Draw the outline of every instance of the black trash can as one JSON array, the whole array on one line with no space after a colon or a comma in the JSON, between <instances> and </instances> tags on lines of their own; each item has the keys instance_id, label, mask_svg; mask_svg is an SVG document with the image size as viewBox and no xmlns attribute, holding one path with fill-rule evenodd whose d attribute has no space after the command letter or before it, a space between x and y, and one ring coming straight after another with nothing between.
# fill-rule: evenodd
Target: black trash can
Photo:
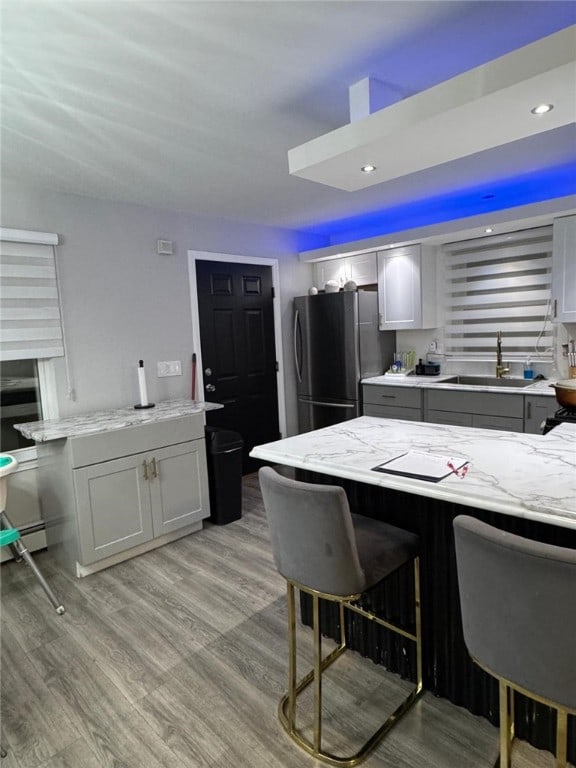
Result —
<instances>
[{"instance_id":1,"label":"black trash can","mask_svg":"<svg viewBox=\"0 0 576 768\"><path fill-rule=\"evenodd\" d=\"M242 458L243 440L239 433L221 428L210 426L205 426L205 432L208 472L210 503L211 512L210 521L220 525L226 524L241 518L242 510Z\"/></svg>"}]
</instances>

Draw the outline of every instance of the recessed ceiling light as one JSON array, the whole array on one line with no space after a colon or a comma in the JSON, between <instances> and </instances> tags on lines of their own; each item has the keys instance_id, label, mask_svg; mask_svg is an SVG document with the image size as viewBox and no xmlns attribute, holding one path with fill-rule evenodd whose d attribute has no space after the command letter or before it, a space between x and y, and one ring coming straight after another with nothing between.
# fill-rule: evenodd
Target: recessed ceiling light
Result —
<instances>
[{"instance_id":1,"label":"recessed ceiling light","mask_svg":"<svg viewBox=\"0 0 576 768\"><path fill-rule=\"evenodd\" d=\"M535 115L541 115L545 114L549 112L554 108L553 104L543 104L538 105L531 109L531 113Z\"/></svg>"},{"instance_id":2,"label":"recessed ceiling light","mask_svg":"<svg viewBox=\"0 0 576 768\"><path fill-rule=\"evenodd\" d=\"M376 170L376 167L370 164L367 164L361 168L361 171L365 173L370 173Z\"/></svg>"}]
</instances>

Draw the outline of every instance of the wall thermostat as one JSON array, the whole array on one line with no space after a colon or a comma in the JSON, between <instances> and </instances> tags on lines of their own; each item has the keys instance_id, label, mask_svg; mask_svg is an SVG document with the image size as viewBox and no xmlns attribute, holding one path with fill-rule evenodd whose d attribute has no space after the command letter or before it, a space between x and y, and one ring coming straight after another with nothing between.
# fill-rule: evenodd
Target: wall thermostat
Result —
<instances>
[{"instance_id":1,"label":"wall thermostat","mask_svg":"<svg viewBox=\"0 0 576 768\"><path fill-rule=\"evenodd\" d=\"M157 253L160 255L173 255L174 251L174 242L169 240L163 240L159 239L157 242Z\"/></svg>"}]
</instances>

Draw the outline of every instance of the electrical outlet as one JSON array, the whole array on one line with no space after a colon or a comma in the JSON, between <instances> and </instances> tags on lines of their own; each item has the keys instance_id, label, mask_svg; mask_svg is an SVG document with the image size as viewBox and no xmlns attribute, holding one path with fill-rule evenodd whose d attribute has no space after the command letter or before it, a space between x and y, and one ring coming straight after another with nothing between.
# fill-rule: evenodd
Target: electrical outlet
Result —
<instances>
[{"instance_id":1,"label":"electrical outlet","mask_svg":"<svg viewBox=\"0 0 576 768\"><path fill-rule=\"evenodd\" d=\"M157 363L157 376L162 377L175 376L182 375L182 370L181 361L164 361Z\"/></svg>"},{"instance_id":2,"label":"electrical outlet","mask_svg":"<svg viewBox=\"0 0 576 768\"><path fill-rule=\"evenodd\" d=\"M430 342L428 346L428 351L432 353L435 353L437 350L437 342L438 341L434 340Z\"/></svg>"}]
</instances>

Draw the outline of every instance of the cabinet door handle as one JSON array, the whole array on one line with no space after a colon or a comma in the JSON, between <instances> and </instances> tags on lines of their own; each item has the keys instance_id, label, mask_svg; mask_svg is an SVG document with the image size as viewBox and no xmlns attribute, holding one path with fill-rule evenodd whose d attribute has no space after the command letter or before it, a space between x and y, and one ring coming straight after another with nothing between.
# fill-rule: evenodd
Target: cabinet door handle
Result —
<instances>
[{"instance_id":1,"label":"cabinet door handle","mask_svg":"<svg viewBox=\"0 0 576 768\"><path fill-rule=\"evenodd\" d=\"M557 316L557 301L556 297L553 301L553 318L556 318Z\"/></svg>"},{"instance_id":2,"label":"cabinet door handle","mask_svg":"<svg viewBox=\"0 0 576 768\"><path fill-rule=\"evenodd\" d=\"M146 460L144 460L143 463L143 476L145 480L148 480L149 479L148 470L148 465Z\"/></svg>"},{"instance_id":3,"label":"cabinet door handle","mask_svg":"<svg viewBox=\"0 0 576 768\"><path fill-rule=\"evenodd\" d=\"M151 478L152 480L158 478L158 474L157 463L155 458L151 459L152 471Z\"/></svg>"},{"instance_id":4,"label":"cabinet door handle","mask_svg":"<svg viewBox=\"0 0 576 768\"><path fill-rule=\"evenodd\" d=\"M529 421L532 417L532 402L528 400L526 404L526 417Z\"/></svg>"}]
</instances>

